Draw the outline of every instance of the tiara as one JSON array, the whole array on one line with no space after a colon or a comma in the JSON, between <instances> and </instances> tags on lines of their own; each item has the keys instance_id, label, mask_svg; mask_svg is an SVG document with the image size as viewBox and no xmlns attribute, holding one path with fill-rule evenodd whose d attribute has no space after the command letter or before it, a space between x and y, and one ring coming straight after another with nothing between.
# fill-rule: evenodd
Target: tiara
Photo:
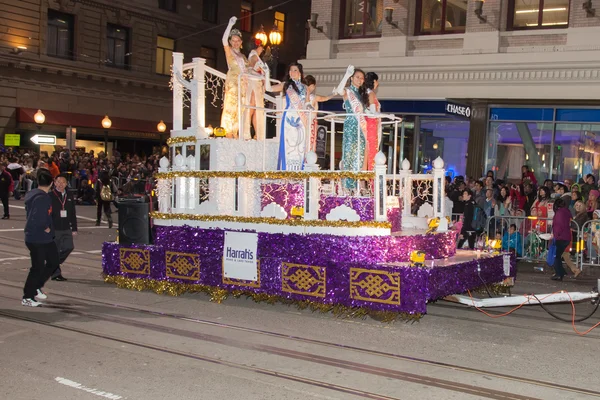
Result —
<instances>
[{"instance_id":1,"label":"tiara","mask_svg":"<svg viewBox=\"0 0 600 400\"><path fill-rule=\"evenodd\" d=\"M232 29L229 35L229 39L230 38L234 36L237 36L241 38L242 38L242 35L240 30L238 29Z\"/></svg>"}]
</instances>

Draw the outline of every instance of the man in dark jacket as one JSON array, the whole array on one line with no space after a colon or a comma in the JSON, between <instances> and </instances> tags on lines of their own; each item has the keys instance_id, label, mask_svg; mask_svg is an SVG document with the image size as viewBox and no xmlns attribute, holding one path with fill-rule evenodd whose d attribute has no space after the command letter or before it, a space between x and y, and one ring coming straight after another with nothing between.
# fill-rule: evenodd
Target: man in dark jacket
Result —
<instances>
[{"instance_id":1,"label":"man in dark jacket","mask_svg":"<svg viewBox=\"0 0 600 400\"><path fill-rule=\"evenodd\" d=\"M465 242L468 241L469 249L473 250L475 246L475 242L477 234L476 230L472 226L473 218L475 210L476 205L473 199L473 194L471 190L465 189L462 195L463 202L465 203L464 209L464 213L463 224L460 234L460 239L458 243L458 249L461 249Z\"/></svg>"},{"instance_id":2,"label":"man in dark jacket","mask_svg":"<svg viewBox=\"0 0 600 400\"><path fill-rule=\"evenodd\" d=\"M0 198L2 202L4 209L4 214L2 219L9 219L9 198L13 191L14 185L12 177L10 173L6 170L6 166L4 163L0 163Z\"/></svg>"},{"instance_id":3,"label":"man in dark jacket","mask_svg":"<svg viewBox=\"0 0 600 400\"><path fill-rule=\"evenodd\" d=\"M38 169L37 174L38 188L30 191L26 194L25 199L26 222L24 231L25 235L25 243L30 252L31 260L31 267L25 283L22 305L36 307L42 305L39 301L48 298L42 290L45 283L59 264L59 255L54 239L54 231L52 219L52 200L48 193L52 184L53 178L49 171L44 169Z\"/></svg>"},{"instance_id":4,"label":"man in dark jacket","mask_svg":"<svg viewBox=\"0 0 600 400\"><path fill-rule=\"evenodd\" d=\"M71 194L66 190L67 186L67 179L65 175L60 175L54 179L54 188L50 195L52 202L52 218L55 231L55 240L59 253L59 266L52 274L51 279L57 281L66 281L67 279L62 276L61 266L65 261L74 248L73 236L77 236L77 222L75 206L75 202Z\"/></svg>"},{"instance_id":5,"label":"man in dark jacket","mask_svg":"<svg viewBox=\"0 0 600 400\"><path fill-rule=\"evenodd\" d=\"M18 163L18 159L14 158L11 162L6 168L9 173L10 173L14 183L14 196L15 200L19 200L21 196L20 193L21 188L20 182L21 184L21 178L25 173L24 168Z\"/></svg>"},{"instance_id":6,"label":"man in dark jacket","mask_svg":"<svg viewBox=\"0 0 600 400\"><path fill-rule=\"evenodd\" d=\"M101 220L102 210L106 216L109 225L109 229L111 229L113 225L112 213L111 208L111 204L114 199L114 194L116 193L116 189L112 183L108 174L106 171L101 171L98 178L96 185L97 217L96 226L100 226ZM104 196L103 193L103 188L106 187L105 192L108 195Z\"/></svg>"}]
</instances>

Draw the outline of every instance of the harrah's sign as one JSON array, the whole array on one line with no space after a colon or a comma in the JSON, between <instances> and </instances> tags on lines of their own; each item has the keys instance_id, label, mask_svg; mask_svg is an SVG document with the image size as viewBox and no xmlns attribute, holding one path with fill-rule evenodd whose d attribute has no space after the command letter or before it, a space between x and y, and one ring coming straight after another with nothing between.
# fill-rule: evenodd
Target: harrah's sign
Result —
<instances>
[{"instance_id":1,"label":"harrah's sign","mask_svg":"<svg viewBox=\"0 0 600 400\"><path fill-rule=\"evenodd\" d=\"M252 250L248 249L243 250L233 249L231 247L227 247L226 250L226 257L229 259L251 260L254 260L254 253Z\"/></svg>"},{"instance_id":2,"label":"harrah's sign","mask_svg":"<svg viewBox=\"0 0 600 400\"><path fill-rule=\"evenodd\" d=\"M471 107L448 102L446 105L446 113L452 115L460 116L466 118L470 118L471 116Z\"/></svg>"}]
</instances>

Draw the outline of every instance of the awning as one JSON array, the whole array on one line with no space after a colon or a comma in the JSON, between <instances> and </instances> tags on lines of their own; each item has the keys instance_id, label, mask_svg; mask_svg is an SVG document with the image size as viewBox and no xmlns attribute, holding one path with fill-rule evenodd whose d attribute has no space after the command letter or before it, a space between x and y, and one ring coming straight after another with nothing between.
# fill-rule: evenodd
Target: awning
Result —
<instances>
[{"instance_id":1,"label":"awning","mask_svg":"<svg viewBox=\"0 0 600 400\"><path fill-rule=\"evenodd\" d=\"M93 128L103 130L101 122L105 115L96 115L82 114L58 111L53 111L44 109L45 121L44 125L56 125L68 127L69 126L85 128ZM158 136L157 127L158 121L152 121L115 117L109 116L113 125L108 131L124 131L135 132L156 133ZM38 110L29 108L18 108L17 117L17 121L21 123L35 123L34 116ZM165 122L167 125L167 133L171 128L170 123Z\"/></svg>"}]
</instances>

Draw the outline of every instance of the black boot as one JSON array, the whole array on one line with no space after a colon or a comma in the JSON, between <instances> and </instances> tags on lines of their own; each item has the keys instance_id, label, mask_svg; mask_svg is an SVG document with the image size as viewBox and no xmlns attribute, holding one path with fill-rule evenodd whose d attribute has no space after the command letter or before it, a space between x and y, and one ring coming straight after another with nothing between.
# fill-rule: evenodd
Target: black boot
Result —
<instances>
[{"instance_id":1,"label":"black boot","mask_svg":"<svg viewBox=\"0 0 600 400\"><path fill-rule=\"evenodd\" d=\"M107 219L108 219L108 225L109 229L112 229L113 225L113 221L112 216L109 215Z\"/></svg>"}]
</instances>

